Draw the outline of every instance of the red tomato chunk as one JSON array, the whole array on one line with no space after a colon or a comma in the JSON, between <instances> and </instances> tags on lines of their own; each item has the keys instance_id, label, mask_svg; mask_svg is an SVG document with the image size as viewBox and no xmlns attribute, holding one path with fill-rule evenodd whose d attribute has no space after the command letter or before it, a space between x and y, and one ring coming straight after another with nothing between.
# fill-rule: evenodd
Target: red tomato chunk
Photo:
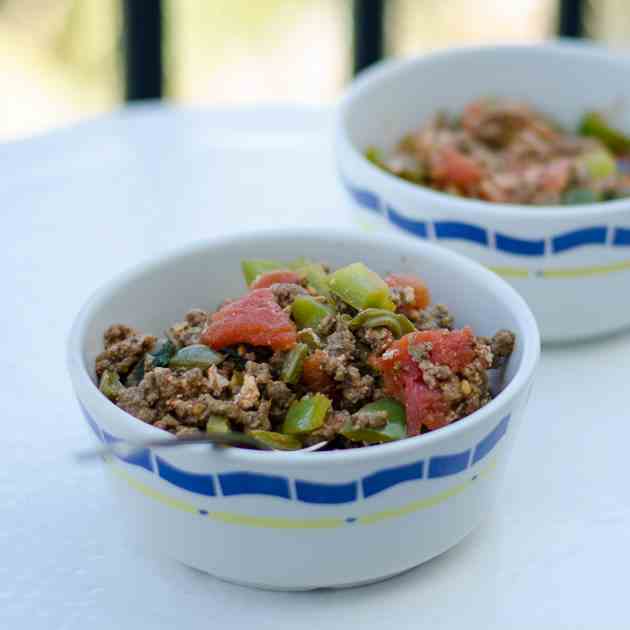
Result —
<instances>
[{"instance_id":1,"label":"red tomato chunk","mask_svg":"<svg viewBox=\"0 0 630 630\"><path fill-rule=\"evenodd\" d=\"M413 287L415 299L414 303L400 309L404 311L408 308L421 310L426 308L430 303L430 293L425 283L419 278L413 274L391 273L385 278L385 282L391 287Z\"/></svg>"},{"instance_id":2,"label":"red tomato chunk","mask_svg":"<svg viewBox=\"0 0 630 630\"><path fill-rule=\"evenodd\" d=\"M301 280L301 276L295 272L287 269L285 270L277 270L264 273L258 276L251 286L250 289L258 289L267 288L275 284L284 283L299 284Z\"/></svg>"},{"instance_id":3,"label":"red tomato chunk","mask_svg":"<svg viewBox=\"0 0 630 630\"><path fill-rule=\"evenodd\" d=\"M441 330L421 331L408 334L393 343L383 356L376 360L376 364L383 374L385 392L401 401L406 407L408 436L419 435L423 424L429 431L449 424L449 404L439 389L431 389L424 381L422 370L411 354L409 348L424 343L430 343L432 347L428 357L431 363L448 366L454 372L460 372L475 359L473 344L474 336L470 327L459 330Z\"/></svg>"},{"instance_id":4,"label":"red tomato chunk","mask_svg":"<svg viewBox=\"0 0 630 630\"><path fill-rule=\"evenodd\" d=\"M275 350L287 350L296 344L296 329L288 314L284 312L275 300L272 291L268 288L253 290L241 298L227 304L214 314L211 322L201 336L201 342L217 350L240 343L246 343L256 346L268 346Z\"/></svg>"},{"instance_id":5,"label":"red tomato chunk","mask_svg":"<svg viewBox=\"0 0 630 630\"><path fill-rule=\"evenodd\" d=\"M317 393L330 393L334 387L334 383L332 379L324 370L322 365L327 355L320 350L317 350L305 359L303 367L302 381L306 386L309 391Z\"/></svg>"},{"instance_id":6,"label":"red tomato chunk","mask_svg":"<svg viewBox=\"0 0 630 630\"><path fill-rule=\"evenodd\" d=\"M479 183L483 175L482 169L478 166L474 160L455 148L450 147L446 147L440 152L436 153L433 160L431 171L431 176L437 181L443 182L444 185L453 184L466 190L471 186Z\"/></svg>"}]
</instances>

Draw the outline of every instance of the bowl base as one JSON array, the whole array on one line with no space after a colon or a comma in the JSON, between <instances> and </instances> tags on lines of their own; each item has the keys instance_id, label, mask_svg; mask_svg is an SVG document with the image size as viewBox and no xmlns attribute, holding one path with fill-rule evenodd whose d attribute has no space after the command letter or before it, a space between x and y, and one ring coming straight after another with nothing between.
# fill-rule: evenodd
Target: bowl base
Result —
<instances>
[{"instance_id":1,"label":"bowl base","mask_svg":"<svg viewBox=\"0 0 630 630\"><path fill-rule=\"evenodd\" d=\"M225 574L221 574L202 565L197 557L187 557L165 553L163 549L153 549L161 555L165 555L196 572L211 576L223 582L247 588L278 592L304 592L320 590L329 590L346 589L365 586L385 581L416 569L422 565L428 563L457 547L469 537L471 533L478 529L488 512L487 508L483 514L479 514L468 523L465 531L459 532L425 554L417 556L408 563L400 566L395 570L379 575L373 575L364 579L343 581L336 582L334 577L320 577L320 583L284 584L279 580L274 583L274 577L269 581L242 580ZM138 541L141 545L146 547L148 541L146 537Z\"/></svg>"},{"instance_id":2,"label":"bowl base","mask_svg":"<svg viewBox=\"0 0 630 630\"><path fill-rule=\"evenodd\" d=\"M261 590L277 592L305 592L319 590L329 590L346 589L365 586L381 582L397 576L412 570L423 563L422 562L417 565L410 567L382 576L375 578L326 586L287 587L283 586L267 585L268 584L236 580L219 576L214 574L209 574L221 581L239 586Z\"/></svg>"}]
</instances>

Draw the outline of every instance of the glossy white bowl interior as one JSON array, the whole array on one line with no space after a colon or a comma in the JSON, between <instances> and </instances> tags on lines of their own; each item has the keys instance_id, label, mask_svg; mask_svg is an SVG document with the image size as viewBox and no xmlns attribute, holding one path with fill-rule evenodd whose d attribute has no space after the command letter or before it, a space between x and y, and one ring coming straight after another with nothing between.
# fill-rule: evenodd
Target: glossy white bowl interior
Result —
<instances>
[{"instance_id":1,"label":"glossy white bowl interior","mask_svg":"<svg viewBox=\"0 0 630 630\"><path fill-rule=\"evenodd\" d=\"M583 112L594 109L615 109L614 124L630 133L630 60L597 47L565 45L503 46L456 49L408 60L383 63L364 73L349 87L340 105L336 141L340 176L357 205L372 212L372 224L379 229L402 229L417 238L430 239L473 258L504 276L526 298L539 322L544 341L566 341L610 332L630 325L630 294L625 289L630 281L630 199L579 206L522 206L461 199L406 182L377 169L362 156L369 145L390 150L403 135L417 128L436 110L446 108L456 114L470 101L483 96L509 97L530 102L569 128L575 128Z\"/></svg>"},{"instance_id":2,"label":"glossy white bowl interior","mask_svg":"<svg viewBox=\"0 0 630 630\"><path fill-rule=\"evenodd\" d=\"M120 497L120 514L139 538L157 551L223 578L264 588L297 589L351 585L379 579L414 566L454 545L476 525L492 505L507 453L527 400L539 354L539 337L535 320L523 300L504 281L475 263L429 244L394 235L385 238L320 230L316 231L275 231L198 243L130 271L95 293L75 320L69 343L69 369L77 397L98 438L136 441L165 434L133 418L105 399L94 384L93 361L100 349L103 330L113 322L124 322L156 335L194 306L210 309L245 290L238 263L244 258L294 258L302 255L338 266L360 260L382 273L393 270L418 272L428 283L436 301L447 303L457 316L457 325L471 324L478 334L490 334L503 327L516 332L517 348L507 370L507 385L499 397L465 420L424 436L371 448L319 453L270 453L194 446L163 452L147 451L132 461L110 459L107 464L114 490Z\"/></svg>"}]
</instances>

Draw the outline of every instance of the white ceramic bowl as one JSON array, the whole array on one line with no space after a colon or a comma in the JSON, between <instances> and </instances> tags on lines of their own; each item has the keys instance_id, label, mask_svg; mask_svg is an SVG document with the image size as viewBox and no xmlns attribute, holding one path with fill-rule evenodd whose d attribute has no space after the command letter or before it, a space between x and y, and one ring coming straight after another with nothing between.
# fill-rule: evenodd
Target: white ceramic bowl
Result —
<instances>
[{"instance_id":1,"label":"white ceramic bowl","mask_svg":"<svg viewBox=\"0 0 630 630\"><path fill-rule=\"evenodd\" d=\"M363 157L365 148L373 145L389 151L406 132L418 128L427 117L442 107L458 113L472 99L490 95L522 99L547 112L569 128L574 128L584 111L621 105L621 114L615 122L630 133L630 60L595 47L560 45L535 46L499 46L450 50L402 62L385 62L364 73L350 86L341 103L336 138L337 157L341 179L358 205L382 217L372 221L379 230L391 225L421 239L436 240L441 244L473 258L504 276L527 300L538 320L544 341L566 341L610 332L630 325L630 199L578 206L521 206L462 199L409 183L377 168Z\"/></svg>"},{"instance_id":2,"label":"white ceramic bowl","mask_svg":"<svg viewBox=\"0 0 630 630\"><path fill-rule=\"evenodd\" d=\"M489 511L503 473L506 457L523 414L539 355L539 336L534 317L518 294L497 276L473 262L432 245L393 235L383 240L355 233L280 231L225 238L196 244L141 266L112 281L92 297L76 319L69 342L69 369L74 389L87 420L99 440L120 439L134 441L164 436L163 432L128 415L100 394L94 382L93 361L101 347L104 328L118 321L158 334L191 307L216 308L224 299L244 291L239 264L242 258L312 257L337 266L360 260L377 271L400 270L421 273L438 301L451 305L459 325L470 324L478 334L490 334L503 327L515 331L517 339L516 353L510 359L505 390L487 406L462 421L429 434L389 444L348 451L305 453L256 452L240 449L219 450L198 445L160 452L145 450L131 460L111 459L106 466L120 504L120 517L126 519L137 538L163 554L227 580L265 588L295 590L366 583L404 571L450 548L470 532Z\"/></svg>"}]
</instances>

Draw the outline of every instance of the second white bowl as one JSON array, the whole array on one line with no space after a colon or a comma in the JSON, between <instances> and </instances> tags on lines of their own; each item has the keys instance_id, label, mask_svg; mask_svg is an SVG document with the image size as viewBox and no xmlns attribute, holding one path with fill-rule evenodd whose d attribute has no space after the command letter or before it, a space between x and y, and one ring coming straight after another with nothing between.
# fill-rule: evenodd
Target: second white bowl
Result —
<instances>
[{"instance_id":1,"label":"second white bowl","mask_svg":"<svg viewBox=\"0 0 630 630\"><path fill-rule=\"evenodd\" d=\"M390 150L403 135L414 129L439 108L458 112L469 102L483 96L511 97L529 102L570 128L575 128L582 113L624 102L627 110L617 123L630 133L630 60L598 48L585 46L547 45L543 46L499 46L450 50L402 62L386 62L364 73L349 88L340 106L336 144L341 179L358 206L373 213L377 227L400 229L418 238L432 240L473 258L504 276L526 299L538 320L544 341L572 340L614 331L630 325L630 199L579 206L521 206L462 199L403 181L375 167L362 155L369 145Z\"/></svg>"}]
</instances>

